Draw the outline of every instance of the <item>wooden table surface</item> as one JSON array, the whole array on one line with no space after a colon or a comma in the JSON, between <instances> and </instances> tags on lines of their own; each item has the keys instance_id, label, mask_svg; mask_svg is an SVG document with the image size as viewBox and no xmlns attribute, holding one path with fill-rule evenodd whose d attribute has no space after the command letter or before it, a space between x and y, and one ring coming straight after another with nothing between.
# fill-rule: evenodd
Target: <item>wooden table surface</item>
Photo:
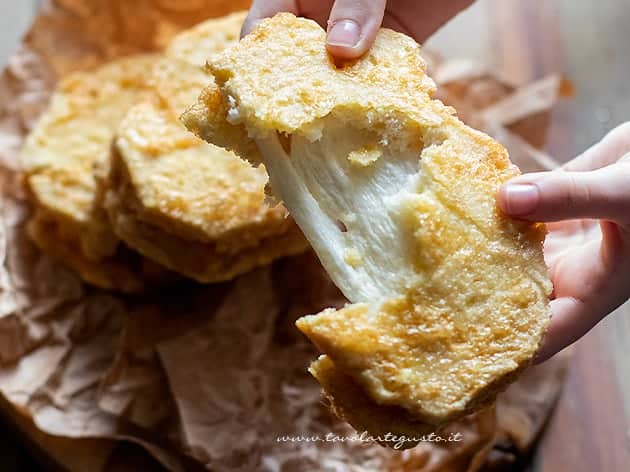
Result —
<instances>
[{"instance_id":1,"label":"wooden table surface","mask_svg":"<svg viewBox=\"0 0 630 472\"><path fill-rule=\"evenodd\" d=\"M458 18L431 40L430 45L448 57L458 56L482 59L515 80L528 81L552 72L564 72L576 84L577 96L575 100L560 105L554 114L550 152L560 160L568 160L602 137L606 131L630 118L630 52L626 49L630 41L630 2L622 0L480 0L475 6ZM630 321L630 306L626 305L610 316L576 345L564 391L531 467L534 472L625 472L630 470ZM0 1L0 65L15 47L19 36L36 10L39 0L10 1ZM19 449L0 428L0 470L34 470L27 459L16 453L15 463L22 463L21 467L11 467L9 455Z\"/></svg>"}]
</instances>

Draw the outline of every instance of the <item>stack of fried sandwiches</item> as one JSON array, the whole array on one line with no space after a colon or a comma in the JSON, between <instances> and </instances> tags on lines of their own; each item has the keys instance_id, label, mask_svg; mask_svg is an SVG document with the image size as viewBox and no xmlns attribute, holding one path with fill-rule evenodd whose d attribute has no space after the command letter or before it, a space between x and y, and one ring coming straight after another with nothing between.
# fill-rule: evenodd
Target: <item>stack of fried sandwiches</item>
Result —
<instances>
[{"instance_id":1,"label":"stack of fried sandwiches","mask_svg":"<svg viewBox=\"0 0 630 472\"><path fill-rule=\"evenodd\" d=\"M99 287L127 292L138 292L174 279L175 273L204 283L225 281L282 257L304 252L309 245L282 205L270 204L264 193L268 178L264 167L255 168L224 149L205 143L186 130L178 119L209 82L203 70L206 60L238 40L245 13L237 13L224 18L209 20L175 37L160 55L126 57L92 71L74 73L61 81L48 108L27 140L21 158L27 187L35 208L29 227L30 236L40 248L78 272L84 280Z\"/></svg>"}]
</instances>

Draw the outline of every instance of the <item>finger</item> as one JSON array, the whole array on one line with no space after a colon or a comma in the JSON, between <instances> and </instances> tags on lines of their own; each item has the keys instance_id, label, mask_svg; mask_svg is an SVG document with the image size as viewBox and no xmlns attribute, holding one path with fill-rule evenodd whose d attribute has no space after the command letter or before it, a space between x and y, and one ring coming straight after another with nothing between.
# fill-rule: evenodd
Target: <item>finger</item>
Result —
<instances>
[{"instance_id":1,"label":"finger","mask_svg":"<svg viewBox=\"0 0 630 472\"><path fill-rule=\"evenodd\" d=\"M501 188L498 197L498 205L506 213L514 217L527 220L546 222L585 218L612 220L622 224L630 223L630 161L609 166L590 172L571 172L555 171L522 175L510 181Z\"/></svg>"},{"instance_id":2,"label":"finger","mask_svg":"<svg viewBox=\"0 0 630 472\"><path fill-rule=\"evenodd\" d=\"M255 0L250 9L241 31L241 37L242 37L250 33L256 26L259 22L266 18L271 17L280 12L289 12L298 15L299 13L297 3L293 0Z\"/></svg>"},{"instance_id":3,"label":"finger","mask_svg":"<svg viewBox=\"0 0 630 472\"><path fill-rule=\"evenodd\" d=\"M630 121L617 127L611 131L600 141L591 147L582 154L564 165L563 169L570 171L588 171L598 169L616 162L620 157L630 152Z\"/></svg>"},{"instance_id":4,"label":"finger","mask_svg":"<svg viewBox=\"0 0 630 472\"><path fill-rule=\"evenodd\" d=\"M382 24L386 4L386 0L337 0L334 4L329 19L327 45L328 51L334 56L341 59L352 59L360 57L371 47Z\"/></svg>"}]
</instances>

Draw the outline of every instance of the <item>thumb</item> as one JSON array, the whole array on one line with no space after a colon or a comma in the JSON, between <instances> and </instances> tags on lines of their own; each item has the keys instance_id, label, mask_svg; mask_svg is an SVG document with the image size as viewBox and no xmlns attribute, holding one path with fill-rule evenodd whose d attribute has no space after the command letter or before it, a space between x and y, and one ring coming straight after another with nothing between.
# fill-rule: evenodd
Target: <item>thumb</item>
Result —
<instances>
[{"instance_id":1,"label":"thumb","mask_svg":"<svg viewBox=\"0 0 630 472\"><path fill-rule=\"evenodd\" d=\"M624 224L630 222L630 162L620 162L594 171L586 172L573 172L555 171L522 175L510 181L501 188L498 197L498 204L502 211L511 216L532 221L545 222L586 218L609 220Z\"/></svg>"},{"instance_id":2,"label":"thumb","mask_svg":"<svg viewBox=\"0 0 630 472\"><path fill-rule=\"evenodd\" d=\"M328 24L327 49L334 56L341 59L354 59L363 55L372 46L383 20L387 0L337 0L332 9Z\"/></svg>"}]
</instances>

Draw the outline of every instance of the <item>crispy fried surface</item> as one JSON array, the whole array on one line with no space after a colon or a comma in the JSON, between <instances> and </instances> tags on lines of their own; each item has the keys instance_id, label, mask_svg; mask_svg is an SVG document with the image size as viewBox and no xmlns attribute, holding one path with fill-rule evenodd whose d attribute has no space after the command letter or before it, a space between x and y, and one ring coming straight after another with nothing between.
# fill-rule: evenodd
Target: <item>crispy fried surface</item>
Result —
<instances>
[{"instance_id":1,"label":"crispy fried surface","mask_svg":"<svg viewBox=\"0 0 630 472\"><path fill-rule=\"evenodd\" d=\"M402 132L417 132L419 122L438 125L451 110L437 101L431 101L429 95L435 91L435 85L429 77L414 71L424 71L425 66L415 41L389 30L382 30L372 49L363 60L338 69L322 45L323 30L314 22L296 22L292 14L279 14L271 21L263 22L237 46L214 58L208 66L222 92L211 85L203 93L199 101L184 116L185 125L206 140L234 150L244 157L254 162L258 160L257 151L250 151L242 144L242 136L264 137L277 132L290 134L296 132L315 140L321 135L322 119L334 111L337 115L348 114L354 120L362 120L367 127L376 116L391 115L392 122L381 122L385 134L395 142L409 137L398 135ZM226 123L232 124L248 131L238 132L226 128ZM281 30L287 33L282 35L275 34Z\"/></svg>"},{"instance_id":2,"label":"crispy fried surface","mask_svg":"<svg viewBox=\"0 0 630 472\"><path fill-rule=\"evenodd\" d=\"M542 255L543 227L509 220L496 209L495 195L501 184L518 173L501 144L461 123L449 108L433 98L434 84L427 76L417 43L404 35L382 29L373 48L363 59L339 67L332 63L325 50L325 32L313 22L282 13L262 23L250 36L211 60L209 67L217 82L221 99L216 99L217 87L210 87L184 118L186 124L204 138L236 150L251 161L257 159L232 142L223 120L242 127L255 140L270 175L274 192L283 200L313 246L331 277L353 304L300 319L297 326L326 354L311 369L351 423L379 431L398 430L409 420L437 426L483 407L530 362L540 343L550 315L548 302L551 286ZM356 383L373 403L373 411L345 396L344 375ZM223 112L207 111L208 96L225 105ZM321 369L332 364L335 371Z\"/></svg>"},{"instance_id":3,"label":"crispy fried surface","mask_svg":"<svg viewBox=\"0 0 630 472\"><path fill-rule=\"evenodd\" d=\"M358 431L366 431L380 443L384 445L392 445L392 436L399 437L403 436L407 439L402 443L402 449L411 448L418 444L423 435L436 431L437 427L413 419L407 411L397 406L380 406L373 401L359 385L349 376L336 367L329 357L324 355L311 364L309 371L320 383L325 393L325 399L329 402L329 406L336 416L348 422Z\"/></svg>"},{"instance_id":4,"label":"crispy fried surface","mask_svg":"<svg viewBox=\"0 0 630 472\"><path fill-rule=\"evenodd\" d=\"M74 246L66 259L63 251L54 249L62 247L52 231L49 241L45 241L47 234L41 231L32 231L39 246L59 256L91 283L107 288L117 288L116 279L121 281L121 289L128 291L130 287L140 287L140 282L128 283L126 279L135 279L137 275L132 267L123 276L125 261L116 260L119 241L113 233L105 215L95 206L97 190L92 170L107 159L115 129L131 105L144 88L147 72L151 70L156 60L155 56L135 56L116 61L93 71L75 73L62 80L51 100L50 105L25 143L21 156L21 162L30 194L36 206L45 213L48 224L54 223L64 234L72 236ZM110 270L97 268L102 261L104 266L115 267L119 277L109 277ZM36 222L32 226L41 228L41 224Z\"/></svg>"},{"instance_id":5,"label":"crispy fried surface","mask_svg":"<svg viewBox=\"0 0 630 472\"><path fill-rule=\"evenodd\" d=\"M180 122L179 117L209 81L201 66L207 58L237 40L245 13L238 13L226 18L208 21L176 37L167 48L167 57L157 64L150 79L151 91L129 111L118 131L105 204L117 235L136 250L178 272L203 282L228 280L259 265L266 264L277 258L302 252L308 245L282 206L271 208L265 202L264 188L268 178L263 167L257 169L226 150L206 143L188 132Z\"/></svg>"},{"instance_id":6,"label":"crispy fried surface","mask_svg":"<svg viewBox=\"0 0 630 472\"><path fill-rule=\"evenodd\" d=\"M180 33L169 42L164 53L169 57L180 60L198 66L204 66L211 55L222 51L239 40L241 28L247 14L246 10L217 18L205 21L187 30ZM193 102L189 102L184 106L188 107Z\"/></svg>"}]
</instances>

